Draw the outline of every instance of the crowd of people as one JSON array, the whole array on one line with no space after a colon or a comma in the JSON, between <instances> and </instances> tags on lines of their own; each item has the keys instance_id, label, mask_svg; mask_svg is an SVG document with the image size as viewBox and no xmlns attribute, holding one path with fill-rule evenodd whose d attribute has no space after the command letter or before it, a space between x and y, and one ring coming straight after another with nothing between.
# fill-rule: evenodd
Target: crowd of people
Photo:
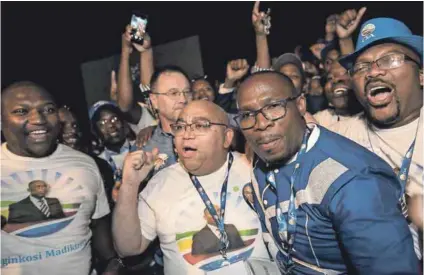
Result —
<instances>
[{"instance_id":1,"label":"crowd of people","mask_svg":"<svg viewBox=\"0 0 424 275\"><path fill-rule=\"evenodd\" d=\"M423 37L413 34L403 22L390 18L376 18L362 22L366 8L342 11L328 17L324 27L325 36L309 47L298 47L292 52L271 59L267 36L279 26L271 26L271 12L260 11L260 2L254 2L252 13L252 24L256 42L256 63L249 65L246 59L228 60L224 80L218 84L203 76L190 78L182 68L172 65L154 68L152 39L144 30L142 45L131 41L131 25L127 26L121 38L122 46L119 70L111 72L111 97L95 103L88 110L91 131L84 134L72 108L57 105L49 91L36 83L22 80L6 87L1 94L1 129L5 140L1 147L1 273L14 275L57 274L65 275L86 274L223 274L422 274L423 234ZM131 76L130 57L134 50L140 53L140 85L136 89ZM136 102L136 93L142 93L144 102ZM354 31L359 33L354 45Z\"/></svg>"}]
</instances>

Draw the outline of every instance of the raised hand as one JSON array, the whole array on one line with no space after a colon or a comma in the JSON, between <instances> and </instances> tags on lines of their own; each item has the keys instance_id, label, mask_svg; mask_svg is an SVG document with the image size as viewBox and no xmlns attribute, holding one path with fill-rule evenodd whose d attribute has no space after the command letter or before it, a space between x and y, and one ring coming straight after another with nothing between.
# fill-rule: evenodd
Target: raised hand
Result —
<instances>
[{"instance_id":1,"label":"raised hand","mask_svg":"<svg viewBox=\"0 0 424 275\"><path fill-rule=\"evenodd\" d=\"M249 65L246 59L236 59L238 60L233 60L228 62L227 64L226 73L226 79L230 80L230 81L234 82L241 79L242 77L246 75L249 69Z\"/></svg>"},{"instance_id":2,"label":"raised hand","mask_svg":"<svg viewBox=\"0 0 424 275\"><path fill-rule=\"evenodd\" d=\"M352 34L357 28L367 8L366 7L362 7L358 12L356 10L352 9L346 11L342 13L339 17L337 21L336 28L336 32L339 38L340 39L344 39L350 37Z\"/></svg>"},{"instance_id":3,"label":"raised hand","mask_svg":"<svg viewBox=\"0 0 424 275\"><path fill-rule=\"evenodd\" d=\"M325 29L326 34L334 34L336 31L336 25L339 15L335 14L328 16L326 20L326 24Z\"/></svg>"},{"instance_id":4,"label":"raised hand","mask_svg":"<svg viewBox=\"0 0 424 275\"><path fill-rule=\"evenodd\" d=\"M124 162L122 184L125 185L139 186L140 183L147 177L149 173L154 167L155 163L158 159L159 152L157 147L150 152L145 152L141 150L129 153L127 155Z\"/></svg>"},{"instance_id":5,"label":"raised hand","mask_svg":"<svg viewBox=\"0 0 424 275\"><path fill-rule=\"evenodd\" d=\"M271 26L271 22L270 9L268 9L267 13L263 12L260 12L259 9L260 1L256 1L253 8L252 15L252 23L254 27L256 35L267 35L269 34L269 30Z\"/></svg>"},{"instance_id":6,"label":"raised hand","mask_svg":"<svg viewBox=\"0 0 424 275\"><path fill-rule=\"evenodd\" d=\"M123 33L122 38L122 51L124 51L130 54L132 53L133 47L139 52L143 52L151 48L151 39L147 32L144 32L143 37L143 45L131 42L131 25L127 25L126 27L126 31Z\"/></svg>"}]
</instances>

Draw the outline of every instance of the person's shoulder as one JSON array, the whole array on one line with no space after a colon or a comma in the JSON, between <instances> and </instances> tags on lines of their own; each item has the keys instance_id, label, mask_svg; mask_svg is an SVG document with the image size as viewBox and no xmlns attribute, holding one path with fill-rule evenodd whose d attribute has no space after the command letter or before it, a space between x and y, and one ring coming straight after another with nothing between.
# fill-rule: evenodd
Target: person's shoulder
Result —
<instances>
[{"instance_id":1,"label":"person's shoulder","mask_svg":"<svg viewBox=\"0 0 424 275\"><path fill-rule=\"evenodd\" d=\"M82 152L76 150L65 145L59 144L60 148L61 148L60 153L57 154L57 158L60 160L66 160L70 162L72 161L72 164L83 164L89 166L89 168L97 167L96 163L93 158L89 155Z\"/></svg>"},{"instance_id":2,"label":"person's shoulder","mask_svg":"<svg viewBox=\"0 0 424 275\"><path fill-rule=\"evenodd\" d=\"M152 200L155 196L152 194L163 194L168 190L170 191L175 190L175 183L181 184L187 179L187 174L180 164L178 162L174 164L161 170L157 173L148 181L146 186L143 190L140 195L145 199Z\"/></svg>"},{"instance_id":3,"label":"person's shoulder","mask_svg":"<svg viewBox=\"0 0 424 275\"><path fill-rule=\"evenodd\" d=\"M355 142L345 137L331 131L330 131L323 127L319 127L320 133L319 139L317 143L319 151L323 153L325 161L329 161L329 159L336 162L350 170L354 171L375 170L392 170L386 162L369 150Z\"/></svg>"},{"instance_id":4,"label":"person's shoulder","mask_svg":"<svg viewBox=\"0 0 424 275\"><path fill-rule=\"evenodd\" d=\"M367 120L365 115L362 111L361 113L355 115L344 119L338 123L333 124L327 127L330 131L334 132L354 140L356 139L364 133L367 129Z\"/></svg>"},{"instance_id":5,"label":"person's shoulder","mask_svg":"<svg viewBox=\"0 0 424 275\"><path fill-rule=\"evenodd\" d=\"M18 206L24 204L29 201L29 196L25 197L25 198L21 200L16 202L9 205L9 208L13 208Z\"/></svg>"},{"instance_id":6,"label":"person's shoulder","mask_svg":"<svg viewBox=\"0 0 424 275\"><path fill-rule=\"evenodd\" d=\"M246 179L250 179L251 173L252 168L245 156L245 155L238 152L231 152L234 158L233 165L233 169L232 167L231 172L236 174L238 179L239 177L241 180Z\"/></svg>"}]
</instances>

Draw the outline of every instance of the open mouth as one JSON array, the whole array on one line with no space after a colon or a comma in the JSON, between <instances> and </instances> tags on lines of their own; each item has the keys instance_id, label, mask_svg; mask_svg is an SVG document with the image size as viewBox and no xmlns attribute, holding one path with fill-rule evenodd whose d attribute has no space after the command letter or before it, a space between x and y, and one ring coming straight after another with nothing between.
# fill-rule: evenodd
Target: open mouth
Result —
<instances>
[{"instance_id":1,"label":"open mouth","mask_svg":"<svg viewBox=\"0 0 424 275\"><path fill-rule=\"evenodd\" d=\"M209 101L209 97L205 96L202 97L198 99L201 100Z\"/></svg>"},{"instance_id":2,"label":"open mouth","mask_svg":"<svg viewBox=\"0 0 424 275\"><path fill-rule=\"evenodd\" d=\"M36 142L42 142L47 140L48 132L47 130L43 129L42 130L38 130L30 131L29 132L28 136Z\"/></svg>"},{"instance_id":3,"label":"open mouth","mask_svg":"<svg viewBox=\"0 0 424 275\"><path fill-rule=\"evenodd\" d=\"M189 145L185 145L184 147L183 145L182 156L184 158L190 158L194 156L197 152L197 148L194 147Z\"/></svg>"},{"instance_id":4,"label":"open mouth","mask_svg":"<svg viewBox=\"0 0 424 275\"><path fill-rule=\"evenodd\" d=\"M348 88L346 87L338 87L334 89L333 92L334 97L338 97L347 96L348 94Z\"/></svg>"},{"instance_id":5,"label":"open mouth","mask_svg":"<svg viewBox=\"0 0 424 275\"><path fill-rule=\"evenodd\" d=\"M368 85L366 89L367 99L370 104L374 107L383 107L389 104L392 100L394 92L394 89L386 84L380 84L376 85Z\"/></svg>"}]
</instances>

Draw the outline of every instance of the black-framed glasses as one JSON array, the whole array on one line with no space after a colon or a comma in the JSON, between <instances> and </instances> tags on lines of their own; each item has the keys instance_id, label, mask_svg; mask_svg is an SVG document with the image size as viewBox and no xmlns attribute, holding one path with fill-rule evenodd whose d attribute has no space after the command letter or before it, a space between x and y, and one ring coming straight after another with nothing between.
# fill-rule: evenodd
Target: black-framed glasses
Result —
<instances>
[{"instance_id":1,"label":"black-framed glasses","mask_svg":"<svg viewBox=\"0 0 424 275\"><path fill-rule=\"evenodd\" d=\"M115 124L119 122L121 122L119 118L116 116L112 116L111 118L107 119L102 119L98 121L98 125L101 127L105 127L108 123Z\"/></svg>"},{"instance_id":2,"label":"black-framed glasses","mask_svg":"<svg viewBox=\"0 0 424 275\"><path fill-rule=\"evenodd\" d=\"M191 128L190 129L195 136L201 136L207 134L213 125L220 126L228 127L228 125L221 123L217 123L211 122L207 120L200 120L190 124L179 122L170 125L174 136L180 136L184 134L187 130L187 128Z\"/></svg>"},{"instance_id":3,"label":"black-framed glasses","mask_svg":"<svg viewBox=\"0 0 424 275\"><path fill-rule=\"evenodd\" d=\"M172 99L176 100L177 99L182 95L184 95L185 98L190 99L193 97L193 92L191 91L169 91L165 93L159 93L151 92L151 94L159 95L163 95L167 96Z\"/></svg>"},{"instance_id":4,"label":"black-framed glasses","mask_svg":"<svg viewBox=\"0 0 424 275\"><path fill-rule=\"evenodd\" d=\"M285 99L270 103L255 111L240 112L233 118L241 129L246 130L252 128L256 125L257 120L257 116L260 112L267 120L274 121L282 118L286 115L287 111L287 103L296 99L299 96L291 97Z\"/></svg>"},{"instance_id":5,"label":"black-framed glasses","mask_svg":"<svg viewBox=\"0 0 424 275\"><path fill-rule=\"evenodd\" d=\"M359 76L370 71L374 62L381 70L386 70L398 68L402 66L406 61L411 61L420 66L420 63L405 54L401 53L391 53L371 62L361 62L357 63L349 70L349 74L353 77L354 76Z\"/></svg>"}]
</instances>

